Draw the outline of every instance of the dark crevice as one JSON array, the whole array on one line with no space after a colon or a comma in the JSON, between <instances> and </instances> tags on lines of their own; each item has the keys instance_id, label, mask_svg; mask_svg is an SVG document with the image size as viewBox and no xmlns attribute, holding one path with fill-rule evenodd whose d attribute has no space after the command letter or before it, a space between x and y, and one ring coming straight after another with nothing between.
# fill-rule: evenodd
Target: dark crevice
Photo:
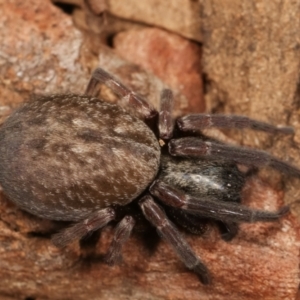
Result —
<instances>
[{"instance_id":1,"label":"dark crevice","mask_svg":"<svg viewBox=\"0 0 300 300\"><path fill-rule=\"evenodd\" d=\"M297 84L297 86L294 97L294 101L297 111L300 107L300 78L299 81Z\"/></svg>"},{"instance_id":2,"label":"dark crevice","mask_svg":"<svg viewBox=\"0 0 300 300\"><path fill-rule=\"evenodd\" d=\"M44 233L46 232L29 232L28 234L27 232L27 237L30 238L38 238L47 239L51 239L52 233L53 235L53 232L49 233L51 232Z\"/></svg>"},{"instance_id":3,"label":"dark crevice","mask_svg":"<svg viewBox=\"0 0 300 300\"><path fill-rule=\"evenodd\" d=\"M208 76L208 74L204 73L202 74L203 86L203 91L204 95L208 93L209 87L211 85L211 81Z\"/></svg>"},{"instance_id":4,"label":"dark crevice","mask_svg":"<svg viewBox=\"0 0 300 300\"><path fill-rule=\"evenodd\" d=\"M106 38L106 43L108 47L113 48L114 48L114 40L115 34L110 34L112 35L108 35Z\"/></svg>"},{"instance_id":5,"label":"dark crevice","mask_svg":"<svg viewBox=\"0 0 300 300\"><path fill-rule=\"evenodd\" d=\"M209 113L216 114L221 113L224 111L225 103L224 99L227 97L225 93L219 90L215 82L209 78L207 74L203 72L202 76L203 82L204 95L209 94L210 94L210 101L213 103L210 103L211 111L209 111ZM211 90L218 90L218 93L210 93Z\"/></svg>"},{"instance_id":6,"label":"dark crevice","mask_svg":"<svg viewBox=\"0 0 300 300\"><path fill-rule=\"evenodd\" d=\"M45 227L44 226L45 230L37 231L39 230L35 231L27 232L26 234L28 238L32 238L51 239L51 236L61 230L69 226L70 226L71 222L59 221L52 221L50 226Z\"/></svg>"},{"instance_id":7,"label":"dark crevice","mask_svg":"<svg viewBox=\"0 0 300 300\"><path fill-rule=\"evenodd\" d=\"M64 13L70 15L72 14L74 9L75 9L75 6L70 4L58 2L54 2L54 5L61 9Z\"/></svg>"}]
</instances>

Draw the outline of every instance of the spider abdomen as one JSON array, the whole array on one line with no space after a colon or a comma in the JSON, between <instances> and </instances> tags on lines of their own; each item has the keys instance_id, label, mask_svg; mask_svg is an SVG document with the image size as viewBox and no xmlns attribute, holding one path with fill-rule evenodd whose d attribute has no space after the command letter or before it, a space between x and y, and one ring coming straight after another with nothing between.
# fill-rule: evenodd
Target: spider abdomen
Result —
<instances>
[{"instance_id":1,"label":"spider abdomen","mask_svg":"<svg viewBox=\"0 0 300 300\"><path fill-rule=\"evenodd\" d=\"M88 96L68 95L53 95L39 98L25 104L12 115L3 125L0 130L0 183L8 197L19 206L25 210L42 217L57 220L80 220L85 216L96 210L113 204L126 205L143 192L153 179L158 171L160 160L160 147L154 134L144 123L118 106Z\"/></svg>"}]
</instances>

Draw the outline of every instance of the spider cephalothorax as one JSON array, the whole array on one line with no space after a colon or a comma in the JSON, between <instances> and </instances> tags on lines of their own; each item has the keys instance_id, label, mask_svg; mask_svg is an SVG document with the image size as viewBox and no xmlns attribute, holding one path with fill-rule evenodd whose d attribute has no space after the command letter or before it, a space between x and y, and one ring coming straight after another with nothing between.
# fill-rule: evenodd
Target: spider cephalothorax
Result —
<instances>
[{"instance_id":1,"label":"spider cephalothorax","mask_svg":"<svg viewBox=\"0 0 300 300\"><path fill-rule=\"evenodd\" d=\"M26 103L11 115L0 128L0 182L4 191L10 199L23 209L38 216L54 220L74 221L74 225L54 235L52 240L56 246L63 246L114 221L118 223L113 240L105 260L112 265L120 260L122 246L129 236L136 222L142 218L149 221L163 238L171 245L185 265L199 275L203 283L209 283L210 277L208 269L196 255L167 215L177 224L196 234L201 232L201 219L206 218L223 223L223 238L228 240L234 237L239 222L275 221L287 211L286 206L277 212L254 210L240 204L240 192L244 183L245 175L237 169L236 164L258 167L267 165L294 176L300 176L300 170L262 151L228 145L201 137L194 133L208 127L223 127L250 128L271 133L294 133L291 127L278 127L239 116L194 114L178 118L175 123L172 117L173 100L171 91L163 90L161 97L161 107L159 113L146 101L128 89L102 69L96 69L84 95L57 95L41 97ZM105 84L120 97L119 105L106 102L97 98L99 84Z\"/></svg>"}]
</instances>

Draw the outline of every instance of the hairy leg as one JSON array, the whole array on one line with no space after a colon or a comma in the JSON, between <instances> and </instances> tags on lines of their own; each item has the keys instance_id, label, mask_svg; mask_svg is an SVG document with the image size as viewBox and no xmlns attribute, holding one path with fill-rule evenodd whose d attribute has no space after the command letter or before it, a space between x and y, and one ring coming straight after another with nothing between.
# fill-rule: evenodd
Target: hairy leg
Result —
<instances>
[{"instance_id":1,"label":"hairy leg","mask_svg":"<svg viewBox=\"0 0 300 300\"><path fill-rule=\"evenodd\" d=\"M259 131L262 131L274 134L278 133L289 134L293 134L295 130L291 127L285 126L274 126L270 124L248 118L249 117L234 115L226 115L218 114L214 115L204 114L194 114L192 115L188 115L177 119L177 123L180 130L185 131L198 131L202 129L213 127L222 128L235 128L239 129L248 128Z\"/></svg>"},{"instance_id":2,"label":"hairy leg","mask_svg":"<svg viewBox=\"0 0 300 300\"><path fill-rule=\"evenodd\" d=\"M161 207L155 203L151 196L145 196L139 202L144 215L149 222L154 226L155 226L160 236L166 240L170 244L184 264L190 269L197 273L201 280L204 284L208 284L210 281L210 277L208 269L206 267L193 251L189 245L184 239L178 230L171 221L169 221L165 213Z\"/></svg>"},{"instance_id":3,"label":"hairy leg","mask_svg":"<svg viewBox=\"0 0 300 300\"><path fill-rule=\"evenodd\" d=\"M97 97L99 90L99 85L104 84L120 97L119 104L123 107L127 107L136 113L137 113L140 118L146 120L151 119L157 115L157 111L144 99L129 89L111 75L102 69L98 67L93 73L85 92L85 95Z\"/></svg>"},{"instance_id":4,"label":"hairy leg","mask_svg":"<svg viewBox=\"0 0 300 300\"><path fill-rule=\"evenodd\" d=\"M272 156L266 152L250 148L227 145L211 141L204 141L198 138L188 137L186 138L174 139L169 142L169 151L172 156L193 157L204 157L212 159L227 160L240 164L257 167L269 166L289 175L300 177L300 169L281 160Z\"/></svg>"},{"instance_id":5,"label":"hairy leg","mask_svg":"<svg viewBox=\"0 0 300 300\"><path fill-rule=\"evenodd\" d=\"M286 206L282 208L277 212L271 212L260 210L255 210L239 204L232 202L219 201L211 198L201 199L188 195L181 191L157 179L150 188L151 193L165 204L173 207L180 208L189 212L203 217L216 219L228 223L235 223L248 222L248 223L261 221L266 222L271 222L277 220L289 211L289 208Z\"/></svg>"},{"instance_id":6,"label":"hairy leg","mask_svg":"<svg viewBox=\"0 0 300 300\"><path fill-rule=\"evenodd\" d=\"M72 226L67 228L52 236L52 241L55 246L59 247L63 247L76 240L80 239L89 233L96 230L100 229L106 225L115 218L115 211L111 208L106 208L95 212L89 216L85 219L77 223Z\"/></svg>"},{"instance_id":7,"label":"hairy leg","mask_svg":"<svg viewBox=\"0 0 300 300\"><path fill-rule=\"evenodd\" d=\"M133 228L135 224L135 220L130 216L125 216L118 224L115 230L114 236L110 246L106 255L105 256L104 260L110 265L114 265L120 263L122 259L122 255L121 253L122 247L124 244L129 238Z\"/></svg>"},{"instance_id":8,"label":"hairy leg","mask_svg":"<svg viewBox=\"0 0 300 300\"><path fill-rule=\"evenodd\" d=\"M172 117L173 103L173 95L171 90L167 89L166 89L162 91L161 96L161 101L160 106L161 104L159 115L159 132L160 138L169 140L172 137L174 128L174 121Z\"/></svg>"}]
</instances>

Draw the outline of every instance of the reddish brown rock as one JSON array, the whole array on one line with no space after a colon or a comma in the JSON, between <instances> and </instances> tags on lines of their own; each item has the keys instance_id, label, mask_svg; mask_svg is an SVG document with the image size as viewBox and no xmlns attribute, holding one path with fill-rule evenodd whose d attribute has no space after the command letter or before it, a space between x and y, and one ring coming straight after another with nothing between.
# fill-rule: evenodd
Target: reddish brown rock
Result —
<instances>
[{"instance_id":1,"label":"reddish brown rock","mask_svg":"<svg viewBox=\"0 0 300 300\"><path fill-rule=\"evenodd\" d=\"M133 30L120 33L114 38L114 46L119 55L128 60L141 66L147 70L151 71L169 85L172 89L176 90L185 95L188 101L188 106L182 111L187 112L187 111L195 113L204 111L205 107L203 99L203 87L200 63L201 55L201 50L200 46L193 42L189 41L174 34L158 29L153 28L151 29Z\"/></svg>"},{"instance_id":2,"label":"reddish brown rock","mask_svg":"<svg viewBox=\"0 0 300 300\"><path fill-rule=\"evenodd\" d=\"M96 13L100 13L105 9L110 13L123 19L151 25L166 29L196 41L201 41L202 36L201 25L200 2L191 0L175 0L169 1L147 0L148 1L130 0L125 1L119 0L86 0L92 10ZM71 0L62 0L67 2Z\"/></svg>"}]
</instances>

